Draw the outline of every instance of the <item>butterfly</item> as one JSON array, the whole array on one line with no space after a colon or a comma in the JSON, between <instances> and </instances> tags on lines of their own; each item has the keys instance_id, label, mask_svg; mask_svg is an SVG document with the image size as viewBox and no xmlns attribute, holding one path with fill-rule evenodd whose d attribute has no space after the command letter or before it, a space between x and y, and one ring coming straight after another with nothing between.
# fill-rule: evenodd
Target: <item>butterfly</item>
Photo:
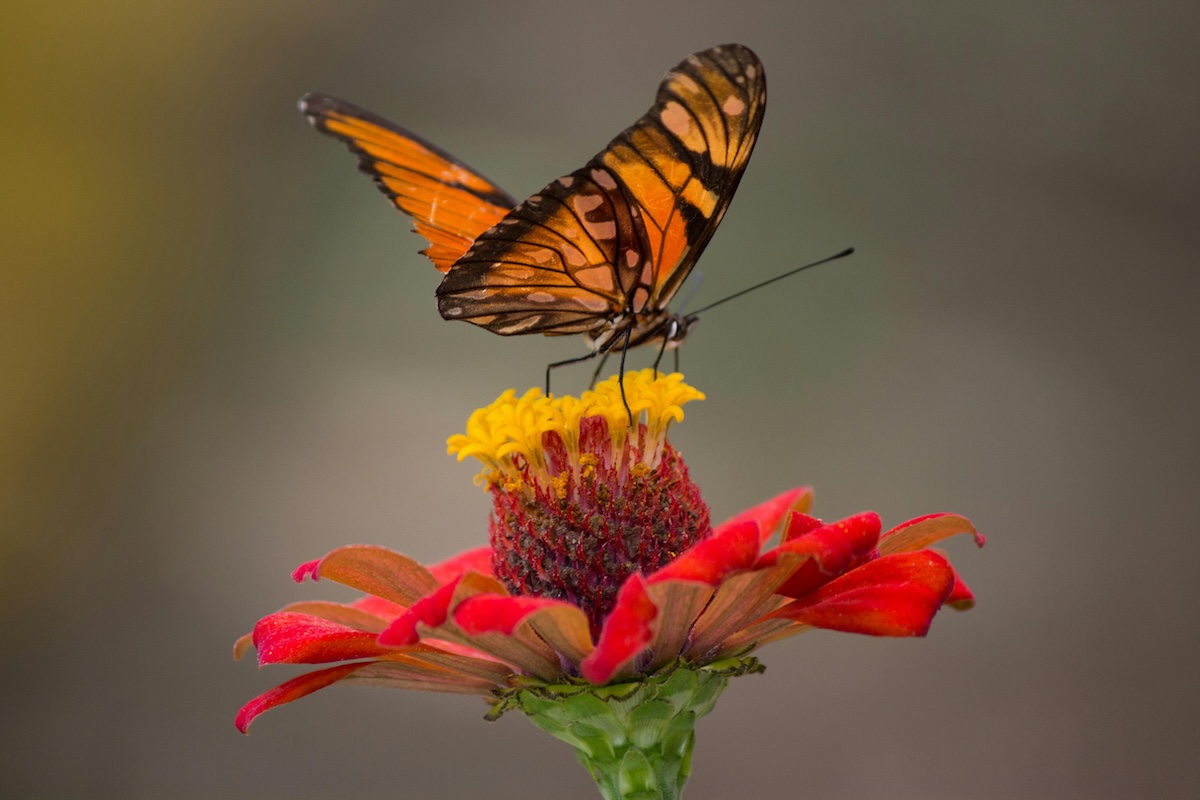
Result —
<instances>
[{"instance_id":1,"label":"butterfly","mask_svg":"<svg viewBox=\"0 0 1200 800\"><path fill-rule=\"evenodd\" d=\"M666 308L691 271L725 213L750 158L765 113L766 87L762 64L750 48L729 43L690 55L665 75L650 109L588 162L521 203L474 169L409 131L344 101L310 92L299 105L315 129L341 140L359 157L359 166L431 244L423 252L444 275L436 293L439 312L447 320L465 320L499 334L585 335L590 354L551 367L610 353L654 342L663 350L677 346L695 319L671 312Z\"/></svg>"}]
</instances>

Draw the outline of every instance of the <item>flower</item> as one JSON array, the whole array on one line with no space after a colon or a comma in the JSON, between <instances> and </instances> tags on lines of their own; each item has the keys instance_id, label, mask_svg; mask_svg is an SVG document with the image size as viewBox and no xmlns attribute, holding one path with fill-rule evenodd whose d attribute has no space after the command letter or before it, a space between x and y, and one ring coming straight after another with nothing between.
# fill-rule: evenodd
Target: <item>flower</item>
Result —
<instances>
[{"instance_id":1,"label":"flower","mask_svg":"<svg viewBox=\"0 0 1200 800\"><path fill-rule=\"evenodd\" d=\"M235 658L255 647L259 663L334 664L288 681L245 704L235 722L243 733L258 714L338 682L482 695L493 703L492 717L517 706L548 731L574 744L607 796L622 796L614 786L656 780L664 796L675 796L686 776L694 719L708 711L730 676L762 669L750 653L764 644L815 628L883 636L924 636L941 606L967 609L974 597L944 556L929 546L954 534L967 533L984 542L965 517L931 514L883 531L879 516L868 511L828 524L808 514L813 494L807 487L788 490L715 527L682 459L666 439L669 424L683 420L683 404L704 398L678 376L644 370L608 380L580 397L545 397L536 388L519 397L511 390L470 416L465 433L449 438L449 451L461 460L473 456L485 466L478 479L493 496L489 544L428 567L383 547L353 545L299 566L292 578L332 579L364 593L353 603L304 601L267 616L235 644ZM653 731L665 743L654 758L674 760L666 779L654 769L640 772L629 748L648 753L643 733L650 707L672 709ZM630 730L615 747L580 732L603 706ZM624 770L606 792L603 778L609 761Z\"/></svg>"}]
</instances>

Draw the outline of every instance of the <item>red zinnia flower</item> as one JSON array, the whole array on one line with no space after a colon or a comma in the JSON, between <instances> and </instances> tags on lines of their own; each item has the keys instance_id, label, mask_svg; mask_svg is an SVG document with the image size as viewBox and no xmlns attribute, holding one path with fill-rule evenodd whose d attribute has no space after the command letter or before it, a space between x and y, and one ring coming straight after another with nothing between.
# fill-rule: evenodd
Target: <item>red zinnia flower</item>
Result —
<instances>
[{"instance_id":1,"label":"red zinnia flower","mask_svg":"<svg viewBox=\"0 0 1200 800\"><path fill-rule=\"evenodd\" d=\"M762 645L814 627L882 636L923 636L943 604L966 610L974 598L944 556L928 547L959 532L980 537L965 517L931 514L882 532L880 518L869 511L829 524L808 515L812 491L798 487L714 526L682 459L665 438L669 422L683 419L682 404L704 397L676 376L645 370L624 377L625 396L638 423L632 427L615 377L578 398L547 398L534 389L518 399L511 390L470 417L466 434L450 438L450 453L476 457L487 466L481 477L494 498L489 544L429 567L383 547L345 546L298 568L292 577L335 580L365 593L353 603L297 602L264 618L234 646L236 658L254 646L260 663L338 664L299 676L255 698L240 710L235 724L243 733L260 713L340 681L480 695L494 703L492 716L518 706L540 726L575 746L606 796L622 796L616 787L642 782L674 797L687 775L694 719L709 711L730 676L761 669L749 653ZM632 732L598 747L579 727L601 707Z\"/></svg>"}]
</instances>

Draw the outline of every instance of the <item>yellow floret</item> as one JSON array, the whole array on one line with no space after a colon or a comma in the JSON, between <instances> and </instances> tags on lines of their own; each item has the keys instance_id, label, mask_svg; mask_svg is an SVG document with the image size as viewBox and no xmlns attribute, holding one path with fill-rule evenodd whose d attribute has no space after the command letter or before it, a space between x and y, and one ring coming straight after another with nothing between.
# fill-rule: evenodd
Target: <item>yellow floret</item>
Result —
<instances>
[{"instance_id":1,"label":"yellow floret","mask_svg":"<svg viewBox=\"0 0 1200 800\"><path fill-rule=\"evenodd\" d=\"M667 428L672 421L681 421L684 416L682 406L687 402L704 399L704 395L684 382L681 373L666 375L650 369L625 373L623 400L620 381L615 375L580 396L545 397L539 389L531 389L518 398L514 389L507 390L491 404L472 413L467 423L466 432L448 438L448 452L461 460L473 456L484 464L485 484L500 485L501 474L510 483L521 474L520 463L526 464L535 478L549 479L542 440L545 433L554 432L560 437L575 468L585 468L595 463L592 455L579 453L581 423L585 418L601 416L607 421L614 462L629 456L646 470L656 465L661 454ZM641 452L631 452L628 448L637 446L636 427L630 443L630 411L635 422L645 419L646 433Z\"/></svg>"}]
</instances>

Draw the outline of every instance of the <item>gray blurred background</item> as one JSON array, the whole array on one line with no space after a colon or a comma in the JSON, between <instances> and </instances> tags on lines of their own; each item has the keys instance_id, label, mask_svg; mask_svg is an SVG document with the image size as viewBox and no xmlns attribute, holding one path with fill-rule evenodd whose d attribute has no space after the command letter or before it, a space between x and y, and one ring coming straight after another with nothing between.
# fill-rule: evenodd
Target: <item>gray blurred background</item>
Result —
<instances>
[{"instance_id":1,"label":"gray blurred background","mask_svg":"<svg viewBox=\"0 0 1200 800\"><path fill-rule=\"evenodd\" d=\"M290 569L345 542L379 543L431 562L484 541L488 499L443 449L471 411L507 388L539 385L544 363L584 352L579 339L505 338L438 318L432 294L440 276L416 252L423 244L335 143L312 132L294 107L307 89L340 95L422 133L522 197L580 165L649 106L661 74L690 52L730 40L754 47L766 65L771 91L763 134L730 212L702 260L696 306L851 244L859 254L709 313L683 349L683 372L709 396L672 435L719 519L795 483L817 487L816 513L828 518L874 508L890 523L941 509L967 514L990 538L984 551L954 540L948 550L980 600L970 614L942 613L927 640L885 641L818 631L762 650L768 672L735 681L700 730L689 797L918 798L1194 797L1200 793L1196 509L1200 437L1196 403L1200 297L1200 12L1187 3L600 3L6 3L0 14L1 381L0 796L129 798L592 797L595 789L569 750L515 715L487 725L478 699L335 687L262 717L247 739L232 728L238 706L296 671L231 662L230 643L259 617L295 599L349 597L332 584L294 586ZM557 372L557 391L579 391L589 367Z\"/></svg>"}]
</instances>

